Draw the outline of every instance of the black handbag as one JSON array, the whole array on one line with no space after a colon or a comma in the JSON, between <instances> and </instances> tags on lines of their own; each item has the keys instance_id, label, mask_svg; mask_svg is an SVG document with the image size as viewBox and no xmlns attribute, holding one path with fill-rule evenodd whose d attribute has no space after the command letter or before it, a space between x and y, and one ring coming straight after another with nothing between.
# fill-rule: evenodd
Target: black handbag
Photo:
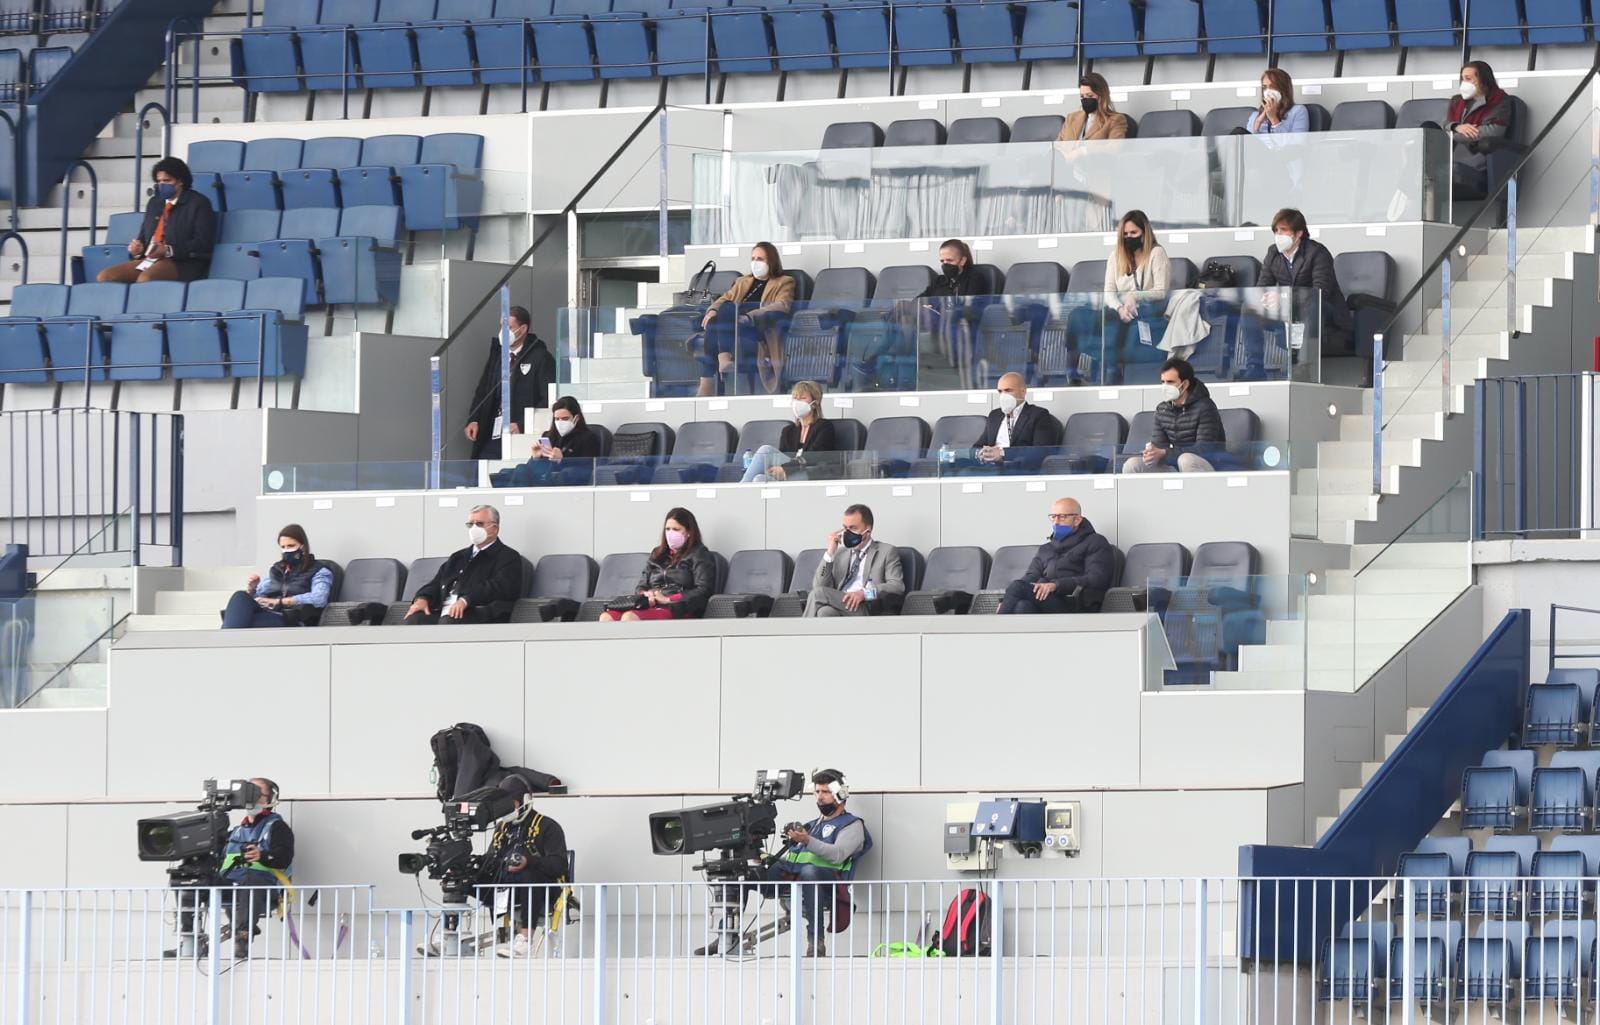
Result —
<instances>
[{"instance_id":1,"label":"black handbag","mask_svg":"<svg viewBox=\"0 0 1600 1025\"><path fill-rule=\"evenodd\" d=\"M1208 259L1204 265L1199 276L1200 287L1219 288L1230 288L1235 286L1235 274L1233 265L1215 259Z\"/></svg>"},{"instance_id":2,"label":"black handbag","mask_svg":"<svg viewBox=\"0 0 1600 1025\"><path fill-rule=\"evenodd\" d=\"M696 274L691 277L687 290L673 294L673 305L706 305L716 298L710 287L712 279L716 273L717 267L715 260L708 260Z\"/></svg>"},{"instance_id":3,"label":"black handbag","mask_svg":"<svg viewBox=\"0 0 1600 1025\"><path fill-rule=\"evenodd\" d=\"M624 612L635 611L647 608L649 604L648 599L642 594L621 596L608 601L605 606L605 611L614 612Z\"/></svg>"}]
</instances>

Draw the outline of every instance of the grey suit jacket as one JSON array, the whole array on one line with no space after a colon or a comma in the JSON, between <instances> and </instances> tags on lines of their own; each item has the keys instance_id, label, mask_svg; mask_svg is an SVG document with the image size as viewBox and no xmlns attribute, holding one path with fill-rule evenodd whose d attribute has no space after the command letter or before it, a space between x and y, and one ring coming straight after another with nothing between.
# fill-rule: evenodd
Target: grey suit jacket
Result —
<instances>
[{"instance_id":1,"label":"grey suit jacket","mask_svg":"<svg viewBox=\"0 0 1600 1025\"><path fill-rule=\"evenodd\" d=\"M875 584L880 597L891 594L904 595L905 589L902 565L898 551L891 545L874 538L865 555L863 580L870 580ZM851 562L851 550L840 546L832 563L824 561L819 564L812 584L813 588L843 589Z\"/></svg>"}]
</instances>

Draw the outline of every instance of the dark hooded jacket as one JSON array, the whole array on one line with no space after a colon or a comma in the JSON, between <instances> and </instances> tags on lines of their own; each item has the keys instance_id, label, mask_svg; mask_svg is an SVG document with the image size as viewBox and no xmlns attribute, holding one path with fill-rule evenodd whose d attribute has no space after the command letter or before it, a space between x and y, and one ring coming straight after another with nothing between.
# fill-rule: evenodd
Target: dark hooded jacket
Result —
<instances>
[{"instance_id":1,"label":"dark hooded jacket","mask_svg":"<svg viewBox=\"0 0 1600 1025\"><path fill-rule=\"evenodd\" d=\"M1098 606L1105 592L1115 584L1116 557L1114 548L1104 536L1098 534L1089 520L1083 518L1069 537L1059 541L1052 538L1040 546L1021 580L1029 584L1054 583L1061 594L1069 594L1080 586L1084 588L1083 605L1090 608Z\"/></svg>"}]
</instances>

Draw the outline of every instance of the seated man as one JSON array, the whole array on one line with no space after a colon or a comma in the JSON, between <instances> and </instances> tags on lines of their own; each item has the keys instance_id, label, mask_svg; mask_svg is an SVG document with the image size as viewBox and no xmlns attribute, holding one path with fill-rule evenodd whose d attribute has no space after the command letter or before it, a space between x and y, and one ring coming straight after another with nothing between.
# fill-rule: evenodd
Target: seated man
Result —
<instances>
[{"instance_id":1,"label":"seated man","mask_svg":"<svg viewBox=\"0 0 1600 1025\"><path fill-rule=\"evenodd\" d=\"M513 772L498 785L516 798L517 811L499 822L480 865L478 882L491 889L496 917L507 916L512 933L509 943L500 944L496 952L501 957L532 956L531 929L544 921L547 915L559 915L562 890L547 884L568 883L568 853L561 825L533 810L528 782Z\"/></svg>"},{"instance_id":2,"label":"seated man","mask_svg":"<svg viewBox=\"0 0 1600 1025\"><path fill-rule=\"evenodd\" d=\"M875 542L873 535L873 515L869 507L854 503L845 510L841 528L829 534L827 548L814 576L803 615L807 617L874 615L882 612L884 599L901 600L905 592L904 575L899 553L890 545ZM841 546L850 553L847 559L837 559Z\"/></svg>"},{"instance_id":3,"label":"seated man","mask_svg":"<svg viewBox=\"0 0 1600 1025\"><path fill-rule=\"evenodd\" d=\"M1215 470L1209 456L1223 450L1225 443L1224 431L1219 412L1204 383L1196 378L1192 365L1184 359L1172 358L1163 363L1160 375L1163 400L1155 411L1152 435L1141 455L1128 458L1123 467L1123 473L1172 472L1210 472Z\"/></svg>"},{"instance_id":4,"label":"seated man","mask_svg":"<svg viewBox=\"0 0 1600 1025\"><path fill-rule=\"evenodd\" d=\"M999 465L1009 461L1024 470L1036 470L1046 455L1060 444L1059 424L1047 410L1027 402L1027 388L1022 375L1009 371L997 381L998 405L988 415L984 430L974 446L977 459L982 463ZM1013 449L1023 450L1008 456L1008 450Z\"/></svg>"},{"instance_id":5,"label":"seated man","mask_svg":"<svg viewBox=\"0 0 1600 1025\"><path fill-rule=\"evenodd\" d=\"M1052 505L1049 517L1052 523L1051 537L1039 549L1021 578L1009 583L999 610L1000 614L1090 611L1097 609L1106 592L1114 583L1115 557L1113 547L1081 513L1081 506L1074 498L1061 498ZM1075 602L1069 599L1079 587L1082 591Z\"/></svg>"},{"instance_id":6,"label":"seated man","mask_svg":"<svg viewBox=\"0 0 1600 1025\"><path fill-rule=\"evenodd\" d=\"M826 953L820 908L833 907L834 887L819 884L835 883L852 879L858 859L872 849L872 838L864 822L846 810L849 791L844 775L836 769L822 769L812 776L820 816L809 823L789 829L785 835L787 846L782 855L768 868L768 878L776 883L797 881L810 884L801 887L802 914L808 929L806 956L821 956Z\"/></svg>"},{"instance_id":7,"label":"seated man","mask_svg":"<svg viewBox=\"0 0 1600 1025\"><path fill-rule=\"evenodd\" d=\"M294 856L294 834L288 823L275 812L280 790L274 781L260 776L249 781L258 788L258 795L239 825L229 833L220 860L210 878L195 878L178 892L180 947L164 951L164 957L208 956L206 932L196 934L195 911L209 904L211 886L222 888L221 900L230 924L235 959L248 959L251 938L259 933L259 922L281 901Z\"/></svg>"},{"instance_id":8,"label":"seated man","mask_svg":"<svg viewBox=\"0 0 1600 1025\"><path fill-rule=\"evenodd\" d=\"M498 539L501 519L496 508L479 504L471 509L466 523L470 546L452 554L433 579L418 590L404 621L408 625L506 622L512 606L522 596L523 558Z\"/></svg>"}]
</instances>

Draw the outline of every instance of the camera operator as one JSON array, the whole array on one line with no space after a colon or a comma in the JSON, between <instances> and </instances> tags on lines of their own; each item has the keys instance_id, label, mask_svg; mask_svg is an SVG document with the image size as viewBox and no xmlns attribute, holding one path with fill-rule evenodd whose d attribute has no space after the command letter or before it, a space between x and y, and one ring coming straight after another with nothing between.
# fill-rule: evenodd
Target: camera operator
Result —
<instances>
[{"instance_id":1,"label":"camera operator","mask_svg":"<svg viewBox=\"0 0 1600 1025\"><path fill-rule=\"evenodd\" d=\"M243 960L249 957L250 938L259 932L259 922L282 900L294 854L294 836L290 825L274 811L279 799L279 785L263 776L250 780L260 791L260 795L228 837L213 877L179 890L180 937L193 935L195 909L209 905L211 886L234 889L219 896L229 913L235 958ZM202 933L195 947L196 957L208 954L206 936ZM180 957L179 950L166 950L165 957Z\"/></svg>"},{"instance_id":2,"label":"camera operator","mask_svg":"<svg viewBox=\"0 0 1600 1025\"><path fill-rule=\"evenodd\" d=\"M818 897L825 897L829 907L837 894L833 884L853 878L857 861L872 848L872 840L864 821L845 810L849 791L844 775L836 769L821 769L812 776L820 816L806 825L793 824L784 832L788 845L782 855L769 867L768 878L776 883L798 881L809 884L801 887L802 911L808 930L806 956L823 956L826 952Z\"/></svg>"},{"instance_id":3,"label":"camera operator","mask_svg":"<svg viewBox=\"0 0 1600 1025\"><path fill-rule=\"evenodd\" d=\"M499 823L481 862L478 883L492 888L496 914L507 913L514 932L509 943L498 946L497 954L502 957L530 956L533 951L530 940L531 929L541 923L547 914L554 913L563 889L547 885L568 882L568 854L562 827L555 821L533 810L528 782L516 774L507 776L498 786L515 797L517 810Z\"/></svg>"}]
</instances>

